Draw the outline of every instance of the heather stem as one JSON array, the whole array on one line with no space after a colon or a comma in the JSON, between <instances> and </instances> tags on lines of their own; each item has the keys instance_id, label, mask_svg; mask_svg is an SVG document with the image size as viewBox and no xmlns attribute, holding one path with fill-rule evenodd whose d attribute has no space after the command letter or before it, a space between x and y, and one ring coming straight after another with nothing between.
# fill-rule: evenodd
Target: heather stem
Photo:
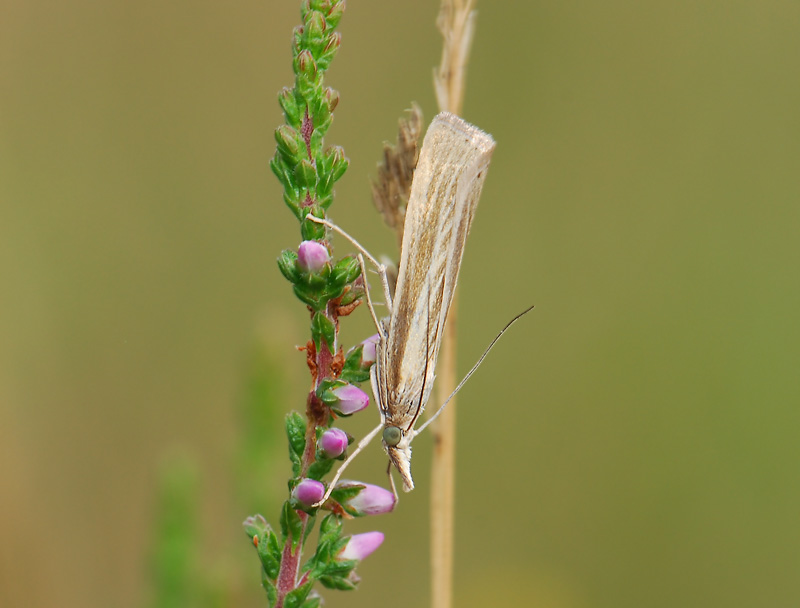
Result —
<instances>
[{"instance_id":1,"label":"heather stem","mask_svg":"<svg viewBox=\"0 0 800 608\"><path fill-rule=\"evenodd\" d=\"M292 285L295 294L311 311L311 339L308 343L307 359L312 376L306 407L306 422L296 412L289 415L286 422L292 465L291 496L285 505L280 524L285 543L281 549L277 538L262 516L248 518L245 527L259 552L263 567L264 585L273 608L303 604L312 584L324 569L301 575L303 546L313 527L314 517L310 506L299 497L322 487L325 469L332 461L317 461L317 431L331 424L333 414L329 403L323 401L324 385L332 383L339 377L344 363L337 351L339 317L346 315L357 306L360 293L353 290L360 271L354 257L346 257L339 261L331 260L325 228L305 219L308 214L323 218L333 199L333 185L344 175L349 163L340 146L324 147L324 138L333 118L333 112L338 103L338 92L324 85L324 76L341 42L341 35L335 31L345 7L345 0L301 0L302 24L294 29L292 43L294 87L281 90L279 100L286 122L275 130L277 149L269 165L284 188L284 201L300 222L302 242L297 250L284 250L278 260L279 270ZM343 586L353 572L327 572L327 578ZM326 544L338 542L341 530L328 524Z\"/></svg>"},{"instance_id":2,"label":"heather stem","mask_svg":"<svg viewBox=\"0 0 800 608\"><path fill-rule=\"evenodd\" d=\"M296 544L296 548L294 552L292 550L293 543L291 533L287 536L286 543L283 550L280 569L276 583L277 591L277 601L274 608L283 608L284 600L287 594L294 590L297 586L303 546L303 542L307 527L309 516L301 511L297 511L303 523L301 535L301 539Z\"/></svg>"}]
</instances>

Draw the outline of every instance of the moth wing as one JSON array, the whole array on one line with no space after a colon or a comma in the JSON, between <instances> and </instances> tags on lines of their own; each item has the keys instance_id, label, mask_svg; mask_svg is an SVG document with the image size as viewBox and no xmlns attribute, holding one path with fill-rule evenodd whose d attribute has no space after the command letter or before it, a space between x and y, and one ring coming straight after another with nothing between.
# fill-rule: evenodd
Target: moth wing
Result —
<instances>
[{"instance_id":1,"label":"moth wing","mask_svg":"<svg viewBox=\"0 0 800 608\"><path fill-rule=\"evenodd\" d=\"M424 138L406 212L404 233L392 314L381 369L383 398L387 422L409 431L427 403L433 386L434 372L446 319L455 289L466 240L495 145L491 136L450 113L441 113L434 118Z\"/></svg>"}]
</instances>

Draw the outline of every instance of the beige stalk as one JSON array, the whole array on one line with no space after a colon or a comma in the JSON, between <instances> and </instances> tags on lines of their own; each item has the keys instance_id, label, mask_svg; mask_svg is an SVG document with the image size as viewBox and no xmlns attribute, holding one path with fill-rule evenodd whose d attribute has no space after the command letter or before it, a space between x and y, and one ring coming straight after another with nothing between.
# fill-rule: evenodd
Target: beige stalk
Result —
<instances>
[{"instance_id":1,"label":"beige stalk","mask_svg":"<svg viewBox=\"0 0 800 608\"><path fill-rule=\"evenodd\" d=\"M456 409L454 398L433 426L434 440L431 487L430 547L431 565L431 604L433 608L452 608L454 503L455 491L455 447ZM443 47L440 65L434 71L434 86L440 111L448 111L461 116L463 104L466 69L476 17L473 0L442 0L437 25L443 37ZM444 334L436 386L438 402L443 403L457 385L456 362L457 300L454 296Z\"/></svg>"}]
</instances>

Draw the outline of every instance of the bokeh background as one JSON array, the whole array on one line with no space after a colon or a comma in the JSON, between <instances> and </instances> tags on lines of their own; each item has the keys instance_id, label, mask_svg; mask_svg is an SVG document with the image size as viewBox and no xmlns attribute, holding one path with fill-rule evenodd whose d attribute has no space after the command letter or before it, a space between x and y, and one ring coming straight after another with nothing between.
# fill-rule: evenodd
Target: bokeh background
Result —
<instances>
[{"instance_id":1,"label":"bokeh background","mask_svg":"<svg viewBox=\"0 0 800 608\"><path fill-rule=\"evenodd\" d=\"M497 348L462 394L459 409L456 606L518 605L557 608L800 606L800 244L800 4L793 0L565 3L482 0L463 116L493 134L498 145L464 259L460 292L460 369L463 374L506 320L533 302L537 307ZM275 93L291 81L289 40L299 18L298 1L3 1L0 17L0 606L140 607L151 601L149 564L159 512L159 472L172 457L190 462L196 476L197 557L207 579L232 590L218 605L262 606L256 561L239 524L249 512L237 500L237 463L250 418L243 414L254 373L279 404L275 419L302 405L308 381L297 345L307 340L307 316L274 265L280 250L298 245L300 233L268 168L280 115ZM440 53L435 1L351 2L341 26L345 41L326 81L343 96L327 141L344 146L352 166L338 186L332 216L373 251L396 255L394 240L371 207L368 187L383 141L394 138L397 118L416 100L430 119L436 111L430 75ZM425 606L428 594L427 497L429 439L419 438L414 461L418 487L391 516L353 522L349 531L384 530L388 540L360 569L363 584L357 593L326 592L327 606ZM289 468L280 426L267 440L261 508L274 523ZM355 477L383 484L385 461L377 445L355 465ZM344 325L343 340L352 345L372 332L362 310ZM357 435L378 417L363 415L347 423Z\"/></svg>"}]
</instances>

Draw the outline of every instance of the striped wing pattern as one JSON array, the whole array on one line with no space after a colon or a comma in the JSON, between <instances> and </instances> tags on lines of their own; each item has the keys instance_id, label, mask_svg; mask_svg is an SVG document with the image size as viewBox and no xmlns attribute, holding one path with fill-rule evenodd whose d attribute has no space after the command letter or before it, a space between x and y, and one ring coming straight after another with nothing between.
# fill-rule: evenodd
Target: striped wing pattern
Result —
<instances>
[{"instance_id":1,"label":"striped wing pattern","mask_svg":"<svg viewBox=\"0 0 800 608\"><path fill-rule=\"evenodd\" d=\"M432 391L436 362L446 320L456 285L466 240L495 144L491 136L452 114L442 113L435 117L424 138L407 208L399 269L391 317L385 331L386 339L379 345L375 371L379 404L386 426L397 426L404 431L403 441L396 447L384 447L400 473L406 490L414 488L410 473L410 445L416 420L423 411Z\"/></svg>"}]
</instances>

